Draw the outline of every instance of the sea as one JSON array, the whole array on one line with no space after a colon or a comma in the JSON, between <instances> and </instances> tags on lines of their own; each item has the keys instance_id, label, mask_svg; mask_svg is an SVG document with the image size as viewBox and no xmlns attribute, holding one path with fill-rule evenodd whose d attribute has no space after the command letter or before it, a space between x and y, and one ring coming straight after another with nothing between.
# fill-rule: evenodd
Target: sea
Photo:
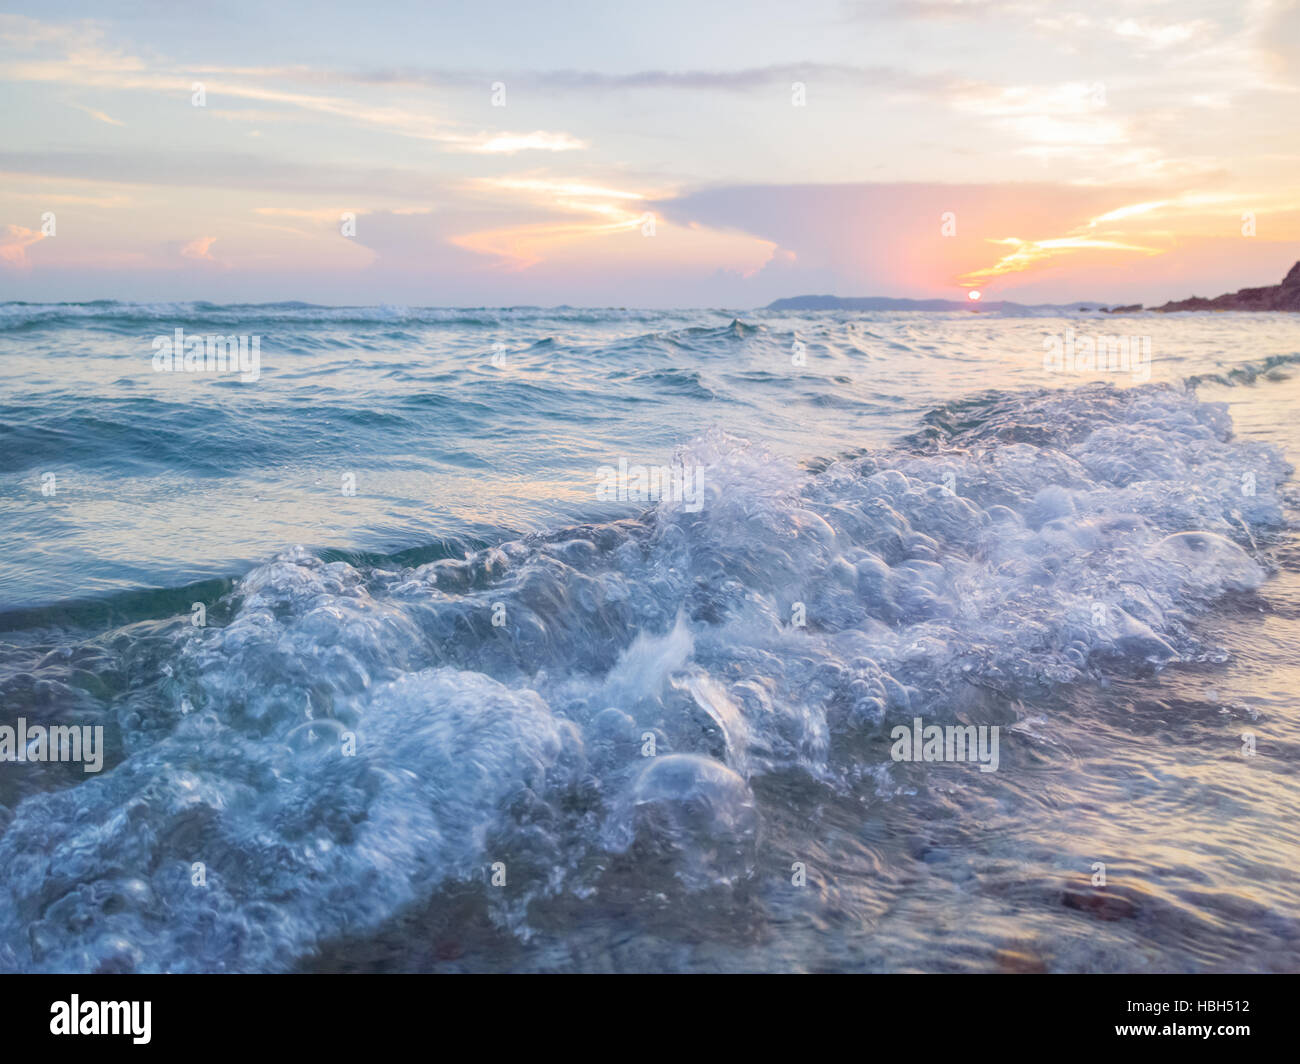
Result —
<instances>
[{"instance_id":1,"label":"sea","mask_svg":"<svg viewBox=\"0 0 1300 1064\"><path fill-rule=\"evenodd\" d=\"M1300 549L1292 463L1300 452L1300 317L1288 314L430 308L103 302L0 305L0 971L25 972L998 972L1263 972L1300 970ZM99 736L98 766L65 741Z\"/></svg>"}]
</instances>

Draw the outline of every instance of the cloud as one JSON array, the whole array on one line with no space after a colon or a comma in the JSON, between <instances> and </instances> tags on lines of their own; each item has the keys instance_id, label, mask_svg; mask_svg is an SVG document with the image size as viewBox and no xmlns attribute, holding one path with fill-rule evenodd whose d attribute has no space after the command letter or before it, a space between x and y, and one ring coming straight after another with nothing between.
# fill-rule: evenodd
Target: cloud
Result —
<instances>
[{"instance_id":1,"label":"cloud","mask_svg":"<svg viewBox=\"0 0 1300 1064\"><path fill-rule=\"evenodd\" d=\"M566 179L523 177L482 178L476 184L483 188L525 192L538 194L544 201L554 201L560 198L589 198L619 200L642 200L647 197L643 193L592 185L576 179Z\"/></svg>"},{"instance_id":2,"label":"cloud","mask_svg":"<svg viewBox=\"0 0 1300 1064\"><path fill-rule=\"evenodd\" d=\"M346 207L306 208L282 207L256 207L253 212L260 215L292 218L332 224L340 222L343 214L351 213L357 216L367 214L368 210Z\"/></svg>"},{"instance_id":3,"label":"cloud","mask_svg":"<svg viewBox=\"0 0 1300 1064\"><path fill-rule=\"evenodd\" d=\"M652 205L673 222L742 231L772 242L778 249L751 286L757 301L801 293L919 297L955 294L976 284L1013 299L1030 289L1039 300L1096 298L1102 286L1129 290L1128 303L1143 298L1136 285L1167 299L1179 296L1183 260L1193 261L1206 290L1236 290L1245 271L1267 278L1280 258L1295 259L1295 242L1300 236L1300 202L1293 194L1181 192L1156 200L1145 189L1028 182L989 184L893 184L726 186L700 190ZM1240 229L1245 206L1258 213L1259 231L1271 241L1242 239ZM1215 247L1219 263L1200 249ZM943 236L945 220L952 221L951 236Z\"/></svg>"},{"instance_id":4,"label":"cloud","mask_svg":"<svg viewBox=\"0 0 1300 1064\"><path fill-rule=\"evenodd\" d=\"M991 266L967 272L958 281L964 287L971 287L1006 275L1030 270L1064 254L1083 251L1112 251L1157 255L1164 253L1163 249L1144 247L1112 240L1106 240L1073 235L1064 237L1038 240L1024 240L1012 237L991 240L990 243L1008 246L1014 249Z\"/></svg>"},{"instance_id":5,"label":"cloud","mask_svg":"<svg viewBox=\"0 0 1300 1064\"><path fill-rule=\"evenodd\" d=\"M1300 0L1278 0L1261 5L1255 40L1257 49L1273 72L1287 79L1291 86L1300 86Z\"/></svg>"},{"instance_id":6,"label":"cloud","mask_svg":"<svg viewBox=\"0 0 1300 1064\"><path fill-rule=\"evenodd\" d=\"M129 197L121 194L107 195L90 195L67 193L58 193L23 191L17 191L11 188L6 191L6 195L13 198L33 201L45 204L62 204L108 208L121 208L129 205L133 202ZM1 175L14 180L16 175Z\"/></svg>"},{"instance_id":7,"label":"cloud","mask_svg":"<svg viewBox=\"0 0 1300 1064\"><path fill-rule=\"evenodd\" d=\"M788 86L793 81L831 81L857 87L888 87L938 93L952 80L949 76L913 72L887 66L861 66L809 61L723 70L696 69L680 71L653 69L619 72L574 69L520 70L505 81L509 89L519 86L549 91L580 93L595 91L710 91L740 93L777 86ZM200 67L199 72L269 78L309 84L348 84L409 88L482 90L501 77L490 72L458 69L406 68L360 70L307 68L290 66L273 68Z\"/></svg>"},{"instance_id":8,"label":"cloud","mask_svg":"<svg viewBox=\"0 0 1300 1064\"><path fill-rule=\"evenodd\" d=\"M857 7L858 14L870 16L897 17L932 21L982 19L997 17L1011 17L1022 19L1033 17L1044 10L1043 5L1013 0L896 0L896 2L861 4Z\"/></svg>"},{"instance_id":9,"label":"cloud","mask_svg":"<svg viewBox=\"0 0 1300 1064\"><path fill-rule=\"evenodd\" d=\"M841 295L933 296L954 291L979 280L1038 266L1078 245L1060 243L1063 217L1083 229L1077 239L1124 244L1109 233L1086 232L1088 221L1143 198L1135 191L1033 183L958 185L896 183L828 186L731 186L699 191L656 206L674 221L741 230L774 242L785 255L774 259L768 272L788 289L803 274L834 281ZM1000 250L1013 238L1020 255ZM1023 239L1008 237L1009 231L1024 234ZM1114 257L1121 247L1104 248Z\"/></svg>"},{"instance_id":10,"label":"cloud","mask_svg":"<svg viewBox=\"0 0 1300 1064\"><path fill-rule=\"evenodd\" d=\"M1128 17L1111 22L1110 27L1116 36L1132 41L1147 51L1161 51L1174 47L1185 47L1197 39L1209 39L1218 29L1215 24L1203 19L1198 19L1181 22L1159 22L1146 18Z\"/></svg>"},{"instance_id":11,"label":"cloud","mask_svg":"<svg viewBox=\"0 0 1300 1064\"><path fill-rule=\"evenodd\" d=\"M202 236L187 243L179 249L181 256L188 259L205 262L215 263L216 261L210 253L210 249L217 238L209 236Z\"/></svg>"},{"instance_id":12,"label":"cloud","mask_svg":"<svg viewBox=\"0 0 1300 1064\"><path fill-rule=\"evenodd\" d=\"M160 63L146 64L138 57L101 46L102 28L90 23L54 28L24 17L0 17L0 39L17 52L39 52L37 58L8 58L0 67L0 78L11 81L46 82L93 87L102 90L142 91L190 96L196 75L202 83L206 97L215 102L223 97L275 104L338 118L366 128L378 128L400 136L442 144L452 151L511 153L522 151L570 151L587 147L585 142L564 132L466 131L456 123L432 117L427 107L411 108L388 104L371 104L339 96L291 91L257 83L253 79L302 76L302 68L253 68L200 66L170 67ZM103 122L122 124L100 112L80 108ZM330 83L349 79L335 76Z\"/></svg>"},{"instance_id":13,"label":"cloud","mask_svg":"<svg viewBox=\"0 0 1300 1064\"><path fill-rule=\"evenodd\" d=\"M209 98L218 99L223 96L280 104L344 119L359 126L382 129L400 136L442 144L452 150L473 152L566 151L586 148L586 143L563 132L536 131L526 134L480 131L472 134L456 130L448 123L434 119L423 109L414 110L393 105L371 105L339 97L313 95L217 80L203 83Z\"/></svg>"},{"instance_id":14,"label":"cloud","mask_svg":"<svg viewBox=\"0 0 1300 1064\"><path fill-rule=\"evenodd\" d=\"M111 125L120 127L125 125L125 123L110 116L101 111L79 104L74 103L69 105L82 111L98 121Z\"/></svg>"},{"instance_id":15,"label":"cloud","mask_svg":"<svg viewBox=\"0 0 1300 1064\"><path fill-rule=\"evenodd\" d=\"M505 133L485 135L462 142L467 150L487 153L512 154L527 150L537 150L557 152L585 149L588 145L584 142L563 133L550 133L543 131L535 131L528 134Z\"/></svg>"},{"instance_id":16,"label":"cloud","mask_svg":"<svg viewBox=\"0 0 1300 1064\"><path fill-rule=\"evenodd\" d=\"M427 198L430 186L429 174L411 169L350 166L340 163L325 167L295 159L231 151L137 149L130 151L51 151L29 152L0 151L0 172L33 184L56 180L77 180L130 185L176 187L188 189L237 188L271 192L281 191L299 195L308 189L313 195L373 197L378 188L390 196L411 200Z\"/></svg>"},{"instance_id":17,"label":"cloud","mask_svg":"<svg viewBox=\"0 0 1300 1064\"><path fill-rule=\"evenodd\" d=\"M587 216L577 220L546 221L481 229L453 235L449 242L460 248L497 258L500 264L511 269L527 269L543 261L548 253L560 245L587 238L627 231L642 226L646 217L643 193L591 185L575 179L534 177L504 177L479 179L471 187L514 204L533 208L536 213Z\"/></svg>"},{"instance_id":18,"label":"cloud","mask_svg":"<svg viewBox=\"0 0 1300 1064\"><path fill-rule=\"evenodd\" d=\"M954 97L953 104L957 109L984 117L1021 142L1020 152L1030 154L1053 152L1074 156L1122 145L1130 139L1127 123L1107 110L1105 85L1099 82L1069 82L1051 85L971 86Z\"/></svg>"},{"instance_id":19,"label":"cloud","mask_svg":"<svg viewBox=\"0 0 1300 1064\"><path fill-rule=\"evenodd\" d=\"M0 237L0 262L7 266L17 268L26 268L31 265L26 252L27 248L45 239L45 233L10 224L6 226L4 235Z\"/></svg>"}]
</instances>

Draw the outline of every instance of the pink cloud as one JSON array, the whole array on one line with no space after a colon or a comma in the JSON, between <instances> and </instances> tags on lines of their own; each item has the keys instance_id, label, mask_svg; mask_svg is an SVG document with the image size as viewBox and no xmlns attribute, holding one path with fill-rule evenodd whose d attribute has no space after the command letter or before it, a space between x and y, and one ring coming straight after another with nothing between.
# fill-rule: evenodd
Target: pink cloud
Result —
<instances>
[{"instance_id":1,"label":"pink cloud","mask_svg":"<svg viewBox=\"0 0 1300 1064\"><path fill-rule=\"evenodd\" d=\"M191 241L183 246L180 251L181 255L186 258L199 261L212 262L217 262L210 253L210 248L217 238L204 236Z\"/></svg>"},{"instance_id":2,"label":"pink cloud","mask_svg":"<svg viewBox=\"0 0 1300 1064\"><path fill-rule=\"evenodd\" d=\"M45 233L14 225L7 225L4 237L0 237L0 262L15 268L26 268L30 266L30 262L25 249L45 239Z\"/></svg>"}]
</instances>

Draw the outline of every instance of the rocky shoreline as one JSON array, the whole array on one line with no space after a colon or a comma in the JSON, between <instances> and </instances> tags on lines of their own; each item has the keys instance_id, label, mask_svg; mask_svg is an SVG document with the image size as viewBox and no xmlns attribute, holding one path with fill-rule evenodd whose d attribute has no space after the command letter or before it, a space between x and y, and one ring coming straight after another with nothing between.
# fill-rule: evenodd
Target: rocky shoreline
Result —
<instances>
[{"instance_id":1,"label":"rocky shoreline","mask_svg":"<svg viewBox=\"0 0 1300 1064\"><path fill-rule=\"evenodd\" d=\"M1279 285L1244 289L1210 299L1196 296L1180 301L1173 301L1151 309L1160 312L1195 311L1213 310L1218 311L1281 311L1300 312L1300 262L1296 262ZM1143 309L1141 305L1109 308L1106 313L1132 313Z\"/></svg>"}]
</instances>

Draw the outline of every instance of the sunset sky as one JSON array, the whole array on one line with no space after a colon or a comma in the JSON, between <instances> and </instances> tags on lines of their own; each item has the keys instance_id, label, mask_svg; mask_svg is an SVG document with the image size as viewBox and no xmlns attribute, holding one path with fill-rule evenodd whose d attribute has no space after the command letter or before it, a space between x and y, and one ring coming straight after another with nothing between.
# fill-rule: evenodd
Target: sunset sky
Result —
<instances>
[{"instance_id":1,"label":"sunset sky","mask_svg":"<svg viewBox=\"0 0 1300 1064\"><path fill-rule=\"evenodd\" d=\"M1024 302L1084 299L1149 303L1277 282L1300 253L1300 4L1295 0L1070 2L664 2L304 3L10 3L0 23L0 300L118 299L494 305L758 306L781 296L816 293L960 298L966 289ZM355 216L355 237L341 233L345 212Z\"/></svg>"}]
</instances>

